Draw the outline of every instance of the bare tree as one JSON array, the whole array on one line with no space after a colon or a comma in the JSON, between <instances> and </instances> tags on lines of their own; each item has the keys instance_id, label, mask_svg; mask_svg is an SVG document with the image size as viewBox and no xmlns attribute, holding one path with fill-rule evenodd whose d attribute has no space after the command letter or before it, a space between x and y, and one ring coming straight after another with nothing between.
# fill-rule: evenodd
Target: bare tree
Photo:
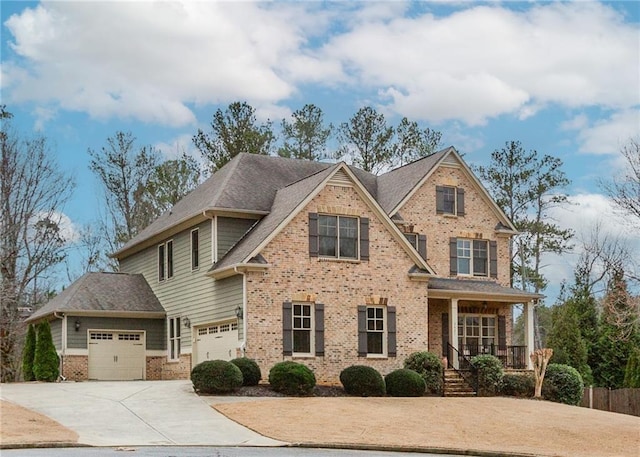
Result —
<instances>
[{"instance_id":1,"label":"bare tree","mask_svg":"<svg viewBox=\"0 0 640 457\"><path fill-rule=\"evenodd\" d=\"M47 291L47 283L53 268L65 259L65 241L60 228L61 212L74 188L74 180L62 172L50 153L46 138L39 136L32 138L23 137L12 128L9 121L12 116L2 105L0 113L2 124L0 135L1 152L0 163L0 271L1 342L0 347L1 371L1 382L15 380L20 360L17 348L21 327L20 308L35 308L40 305Z\"/></svg>"},{"instance_id":2,"label":"bare tree","mask_svg":"<svg viewBox=\"0 0 640 457\"><path fill-rule=\"evenodd\" d=\"M612 199L622 210L635 217L640 223L640 137L629 138L627 143L621 149L621 153L628 163L628 167L621 178L614 179L611 183L602 183L603 188Z\"/></svg>"}]
</instances>

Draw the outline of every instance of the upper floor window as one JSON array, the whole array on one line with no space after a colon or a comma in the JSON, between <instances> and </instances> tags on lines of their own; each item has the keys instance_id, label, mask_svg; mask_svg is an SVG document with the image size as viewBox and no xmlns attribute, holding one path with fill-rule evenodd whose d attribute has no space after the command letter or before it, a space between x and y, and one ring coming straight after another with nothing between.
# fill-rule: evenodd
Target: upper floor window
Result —
<instances>
[{"instance_id":1,"label":"upper floor window","mask_svg":"<svg viewBox=\"0 0 640 457\"><path fill-rule=\"evenodd\" d=\"M319 256L328 258L365 260L369 258L369 218L332 215L320 215L316 213L309 213L309 255L315 257Z\"/></svg>"},{"instance_id":2,"label":"upper floor window","mask_svg":"<svg viewBox=\"0 0 640 457\"><path fill-rule=\"evenodd\" d=\"M421 234L417 233L404 233L404 235L410 243L418 252L423 259L427 260L427 240L426 235Z\"/></svg>"},{"instance_id":3,"label":"upper floor window","mask_svg":"<svg viewBox=\"0 0 640 457\"><path fill-rule=\"evenodd\" d=\"M451 238L450 243L450 255L451 259L450 272L451 275L486 276L497 277L497 242L479 239Z\"/></svg>"},{"instance_id":4,"label":"upper floor window","mask_svg":"<svg viewBox=\"0 0 640 457\"><path fill-rule=\"evenodd\" d=\"M299 303L283 302L283 355L304 356L310 357L324 355L324 305L320 303L306 302Z\"/></svg>"},{"instance_id":5,"label":"upper floor window","mask_svg":"<svg viewBox=\"0 0 640 457\"><path fill-rule=\"evenodd\" d=\"M199 229L195 229L191 231L191 269L196 271L199 267Z\"/></svg>"},{"instance_id":6,"label":"upper floor window","mask_svg":"<svg viewBox=\"0 0 640 457\"><path fill-rule=\"evenodd\" d=\"M174 273L173 262L173 240L168 240L167 242L159 245L158 248L158 280L161 281L172 278Z\"/></svg>"},{"instance_id":7,"label":"upper floor window","mask_svg":"<svg viewBox=\"0 0 640 457\"><path fill-rule=\"evenodd\" d=\"M436 210L437 214L447 214L461 216L465 215L464 200L464 189L459 187L447 186L436 186Z\"/></svg>"}]
</instances>

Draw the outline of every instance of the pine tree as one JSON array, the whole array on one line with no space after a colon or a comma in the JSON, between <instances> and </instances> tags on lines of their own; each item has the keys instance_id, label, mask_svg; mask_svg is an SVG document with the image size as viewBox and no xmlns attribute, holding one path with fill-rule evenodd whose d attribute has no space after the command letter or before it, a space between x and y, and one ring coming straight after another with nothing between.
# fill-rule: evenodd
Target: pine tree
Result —
<instances>
[{"instance_id":1,"label":"pine tree","mask_svg":"<svg viewBox=\"0 0 640 457\"><path fill-rule=\"evenodd\" d=\"M640 388L640 348L635 347L630 356L626 366L624 379L623 386L627 388Z\"/></svg>"},{"instance_id":2,"label":"pine tree","mask_svg":"<svg viewBox=\"0 0 640 457\"><path fill-rule=\"evenodd\" d=\"M566 302L565 304L554 307L553 314L553 324L547 339L547 345L553 349L552 363L564 364L574 367L581 375L586 385L593 382L592 371L587 362L588 353L586 344L582 336L578 318L570 303Z\"/></svg>"},{"instance_id":3,"label":"pine tree","mask_svg":"<svg viewBox=\"0 0 640 457\"><path fill-rule=\"evenodd\" d=\"M34 370L34 362L36 346L36 332L34 326L31 324L29 324L26 337L25 344L23 351L23 363L22 368L24 381L31 381L35 380Z\"/></svg>"},{"instance_id":4,"label":"pine tree","mask_svg":"<svg viewBox=\"0 0 640 457\"><path fill-rule=\"evenodd\" d=\"M48 321L44 321L38 325L33 371L35 375L36 380L40 381L53 382L57 380L59 375L59 359L53 342L50 325Z\"/></svg>"}]
</instances>

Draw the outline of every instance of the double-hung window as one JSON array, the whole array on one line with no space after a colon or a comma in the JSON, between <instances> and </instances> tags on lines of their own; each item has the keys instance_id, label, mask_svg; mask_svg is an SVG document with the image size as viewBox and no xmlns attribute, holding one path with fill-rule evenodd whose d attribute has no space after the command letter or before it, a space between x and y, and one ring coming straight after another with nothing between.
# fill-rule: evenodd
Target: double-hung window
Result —
<instances>
[{"instance_id":1,"label":"double-hung window","mask_svg":"<svg viewBox=\"0 0 640 457\"><path fill-rule=\"evenodd\" d=\"M497 330L497 316L489 315L462 314L458 316L458 339L459 349L468 355L475 355L481 353L492 353L496 344Z\"/></svg>"},{"instance_id":2,"label":"double-hung window","mask_svg":"<svg viewBox=\"0 0 640 457\"><path fill-rule=\"evenodd\" d=\"M385 347L386 339L384 338L385 334L385 307L373 306L367 308L367 353L371 355L385 355Z\"/></svg>"},{"instance_id":3,"label":"double-hung window","mask_svg":"<svg viewBox=\"0 0 640 457\"><path fill-rule=\"evenodd\" d=\"M353 259L358 259L358 217L318 215L318 229L319 251L319 256Z\"/></svg>"},{"instance_id":4,"label":"double-hung window","mask_svg":"<svg viewBox=\"0 0 640 457\"><path fill-rule=\"evenodd\" d=\"M292 316L293 320L292 326L293 332L293 351L294 355L299 354L310 355L314 352L313 347L313 340L312 336L313 332L313 305L308 303L294 303Z\"/></svg>"},{"instance_id":5,"label":"double-hung window","mask_svg":"<svg viewBox=\"0 0 640 457\"><path fill-rule=\"evenodd\" d=\"M457 239L457 272L461 275L484 276L488 276L488 240L483 240Z\"/></svg>"},{"instance_id":6,"label":"double-hung window","mask_svg":"<svg viewBox=\"0 0 640 457\"><path fill-rule=\"evenodd\" d=\"M358 357L396 357L396 308L391 306L379 305L368 305L364 306L358 306Z\"/></svg>"},{"instance_id":7,"label":"double-hung window","mask_svg":"<svg viewBox=\"0 0 640 457\"><path fill-rule=\"evenodd\" d=\"M179 316L168 320L168 333L169 339L168 343L169 353L169 360L179 360L181 348L180 345L181 320Z\"/></svg>"},{"instance_id":8,"label":"double-hung window","mask_svg":"<svg viewBox=\"0 0 640 457\"><path fill-rule=\"evenodd\" d=\"M195 229L191 231L191 269L196 271L199 267L199 229Z\"/></svg>"},{"instance_id":9,"label":"double-hung window","mask_svg":"<svg viewBox=\"0 0 640 457\"><path fill-rule=\"evenodd\" d=\"M173 257L173 240L169 240L162 244L158 245L158 280L161 281L172 278L174 274Z\"/></svg>"}]
</instances>

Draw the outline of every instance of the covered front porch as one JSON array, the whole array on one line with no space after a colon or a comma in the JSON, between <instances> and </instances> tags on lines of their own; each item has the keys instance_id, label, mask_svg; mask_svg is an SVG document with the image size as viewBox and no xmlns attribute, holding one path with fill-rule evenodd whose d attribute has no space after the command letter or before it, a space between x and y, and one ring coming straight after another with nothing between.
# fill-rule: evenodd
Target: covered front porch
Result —
<instances>
[{"instance_id":1,"label":"covered front porch","mask_svg":"<svg viewBox=\"0 0 640 457\"><path fill-rule=\"evenodd\" d=\"M480 354L491 354L501 360L505 369L515 370L532 369L529 353L534 352L533 305L542 296L502 286L492 281L486 281L434 278L429 281L429 347L431 351L441 354L448 368L462 370L467 369L471 357ZM513 308L519 304L524 305L524 344L513 344Z\"/></svg>"}]
</instances>

